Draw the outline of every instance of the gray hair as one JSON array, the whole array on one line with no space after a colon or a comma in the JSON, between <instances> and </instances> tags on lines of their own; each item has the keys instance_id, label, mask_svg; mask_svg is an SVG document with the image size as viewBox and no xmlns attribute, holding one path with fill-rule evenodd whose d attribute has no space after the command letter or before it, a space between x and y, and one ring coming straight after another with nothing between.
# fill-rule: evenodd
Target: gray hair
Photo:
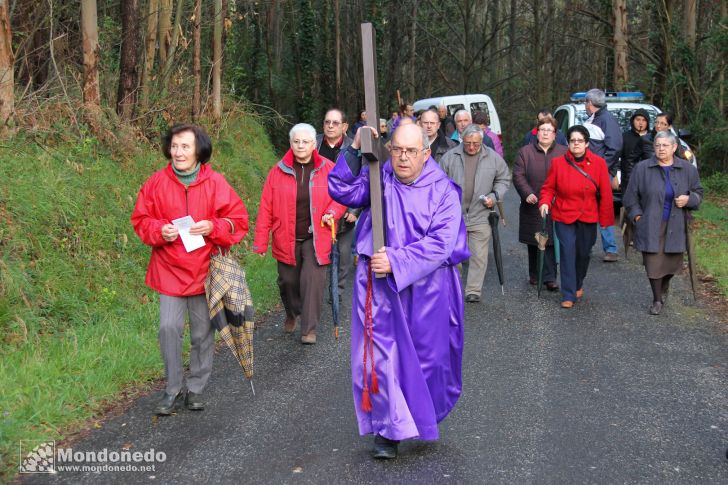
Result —
<instances>
[{"instance_id":1,"label":"gray hair","mask_svg":"<svg viewBox=\"0 0 728 485\"><path fill-rule=\"evenodd\" d=\"M304 132L310 136L311 140L315 141L317 133L315 129L312 125L305 123L301 123L294 125L291 129L289 133L289 141L292 141L295 135L300 132Z\"/></svg>"},{"instance_id":2,"label":"gray hair","mask_svg":"<svg viewBox=\"0 0 728 485\"><path fill-rule=\"evenodd\" d=\"M468 110L464 109L459 109L461 110L456 111L453 117L453 120L456 120L459 114L460 115L461 113L465 113L472 122L472 116Z\"/></svg>"},{"instance_id":3,"label":"gray hair","mask_svg":"<svg viewBox=\"0 0 728 485\"><path fill-rule=\"evenodd\" d=\"M469 124L463 131L461 135L461 139L463 140L467 137L471 135L476 134L480 136L482 141L484 135L483 131L478 124Z\"/></svg>"},{"instance_id":4,"label":"gray hair","mask_svg":"<svg viewBox=\"0 0 728 485\"><path fill-rule=\"evenodd\" d=\"M672 132L668 131L659 131L661 132L657 132L654 138L654 142L656 143L659 139L665 139L669 140L670 144L674 145L678 143L677 138Z\"/></svg>"},{"instance_id":5,"label":"gray hair","mask_svg":"<svg viewBox=\"0 0 728 485\"><path fill-rule=\"evenodd\" d=\"M587 91L586 96L586 101L589 101L594 107L601 108L607 105L605 93L602 89L594 88Z\"/></svg>"}]
</instances>

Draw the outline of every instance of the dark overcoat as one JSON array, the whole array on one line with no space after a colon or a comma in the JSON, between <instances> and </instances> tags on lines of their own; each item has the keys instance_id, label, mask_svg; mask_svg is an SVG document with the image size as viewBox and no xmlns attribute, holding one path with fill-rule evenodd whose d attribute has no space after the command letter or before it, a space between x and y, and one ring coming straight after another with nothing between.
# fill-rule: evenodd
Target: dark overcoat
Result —
<instances>
[{"instance_id":1,"label":"dark overcoat","mask_svg":"<svg viewBox=\"0 0 728 485\"><path fill-rule=\"evenodd\" d=\"M567 150L565 146L555 143L545 152L539 147L537 141L519 148L513 167L513 183L521 198L519 213L519 242L531 245L536 245L534 234L542 230L542 219L538 209L538 204L527 204L526 199L531 193L540 198L540 191L544 182L553 159L565 154ZM553 244L552 224L548 224L547 229L549 235L548 246Z\"/></svg>"},{"instance_id":2,"label":"dark overcoat","mask_svg":"<svg viewBox=\"0 0 728 485\"><path fill-rule=\"evenodd\" d=\"M637 216L642 216L635 224L633 240L635 249L643 252L656 253L660 250L660 231L666 187L664 171L656 159L652 157L637 164L633 170L624 200L624 204L629 217L633 222ZM670 179L676 198L680 195L689 195L689 201L683 209L679 208L673 203L670 216L667 222L664 253L683 253L686 249L685 224L685 210L697 210L703 199L703 191L696 168L685 160L675 157L670 174Z\"/></svg>"}]
</instances>

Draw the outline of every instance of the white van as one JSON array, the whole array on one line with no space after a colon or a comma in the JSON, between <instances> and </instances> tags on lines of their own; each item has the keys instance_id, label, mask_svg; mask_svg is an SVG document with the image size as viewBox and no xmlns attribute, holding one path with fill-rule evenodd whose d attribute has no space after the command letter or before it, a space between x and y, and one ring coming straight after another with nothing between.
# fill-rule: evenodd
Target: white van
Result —
<instances>
[{"instance_id":1,"label":"white van","mask_svg":"<svg viewBox=\"0 0 728 485\"><path fill-rule=\"evenodd\" d=\"M467 109L472 114L479 111L488 114L490 119L490 129L502 138L501 124L494 104L492 100L488 95L482 94L467 94L463 95L457 95L445 96L423 99L416 101L413 105L415 112L427 109L432 106L437 107L443 103L447 108L450 116L460 109Z\"/></svg>"}]
</instances>

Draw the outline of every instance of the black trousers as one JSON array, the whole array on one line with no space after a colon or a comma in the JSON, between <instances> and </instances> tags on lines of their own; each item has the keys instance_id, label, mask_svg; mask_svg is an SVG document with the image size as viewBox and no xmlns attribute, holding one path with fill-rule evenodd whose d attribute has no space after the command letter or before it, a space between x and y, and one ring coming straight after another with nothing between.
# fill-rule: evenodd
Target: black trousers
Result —
<instances>
[{"instance_id":1,"label":"black trousers","mask_svg":"<svg viewBox=\"0 0 728 485\"><path fill-rule=\"evenodd\" d=\"M301 335L307 335L315 332L321 313L328 266L319 265L316 259L312 237L302 242L297 241L295 247L296 265L293 266L278 262L278 284L282 301L288 318L294 318L300 315Z\"/></svg>"}]
</instances>

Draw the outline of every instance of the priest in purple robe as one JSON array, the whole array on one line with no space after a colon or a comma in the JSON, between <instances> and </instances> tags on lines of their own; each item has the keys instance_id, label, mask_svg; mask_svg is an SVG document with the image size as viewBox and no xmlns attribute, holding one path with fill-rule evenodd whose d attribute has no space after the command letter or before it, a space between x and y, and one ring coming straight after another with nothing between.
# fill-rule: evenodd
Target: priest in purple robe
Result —
<instances>
[{"instance_id":1,"label":"priest in purple robe","mask_svg":"<svg viewBox=\"0 0 728 485\"><path fill-rule=\"evenodd\" d=\"M336 167L329 173L329 192L333 199L349 207L364 208L357 230L357 252L360 256L353 288L351 347L352 386L360 434L375 434L373 457L389 459L396 458L398 441L408 439L436 440L439 436L437 424L447 416L459 398L462 387L461 369L463 342L463 297L457 264L468 259L467 237L460 204L460 189L446 175L430 155L427 136L417 125L403 125L392 136L391 157L381 168L385 247L373 249L368 164L361 164L359 131L351 146L339 155ZM385 273L387 278L375 278L373 273Z\"/></svg>"}]
</instances>

